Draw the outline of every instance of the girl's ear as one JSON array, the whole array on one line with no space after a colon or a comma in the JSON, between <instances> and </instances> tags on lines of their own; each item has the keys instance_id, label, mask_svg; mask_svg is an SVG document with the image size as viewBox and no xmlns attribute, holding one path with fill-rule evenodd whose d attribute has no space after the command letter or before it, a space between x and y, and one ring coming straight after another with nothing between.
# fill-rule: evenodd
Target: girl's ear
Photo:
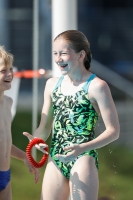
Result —
<instances>
[{"instance_id":1,"label":"girl's ear","mask_svg":"<svg viewBox=\"0 0 133 200\"><path fill-rule=\"evenodd\" d=\"M80 53L80 59L82 59L82 61L85 57L86 53L83 49Z\"/></svg>"}]
</instances>

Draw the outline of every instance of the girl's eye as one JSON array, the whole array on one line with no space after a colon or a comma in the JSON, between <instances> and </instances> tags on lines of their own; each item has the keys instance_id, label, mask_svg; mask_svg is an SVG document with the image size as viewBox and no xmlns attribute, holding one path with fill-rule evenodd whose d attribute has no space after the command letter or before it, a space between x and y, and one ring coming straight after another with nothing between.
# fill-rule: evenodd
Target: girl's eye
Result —
<instances>
[{"instance_id":1,"label":"girl's eye","mask_svg":"<svg viewBox=\"0 0 133 200\"><path fill-rule=\"evenodd\" d=\"M58 55L66 55L67 53L68 52L63 52ZM54 54L55 56L59 54L54 52L53 54Z\"/></svg>"}]
</instances>

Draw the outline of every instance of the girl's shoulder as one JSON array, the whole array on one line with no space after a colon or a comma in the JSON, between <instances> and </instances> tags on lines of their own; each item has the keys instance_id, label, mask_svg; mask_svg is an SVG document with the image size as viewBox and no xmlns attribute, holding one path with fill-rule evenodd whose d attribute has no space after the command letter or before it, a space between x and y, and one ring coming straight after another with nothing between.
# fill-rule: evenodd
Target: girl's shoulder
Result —
<instances>
[{"instance_id":1,"label":"girl's shoulder","mask_svg":"<svg viewBox=\"0 0 133 200\"><path fill-rule=\"evenodd\" d=\"M60 78L61 77L51 77L53 78L49 78L46 83L48 86L55 86Z\"/></svg>"},{"instance_id":2,"label":"girl's shoulder","mask_svg":"<svg viewBox=\"0 0 133 200\"><path fill-rule=\"evenodd\" d=\"M92 81L92 83L90 87L94 90L94 89L97 90L95 89L99 90L105 88L103 87L108 87L108 85L106 81L96 76Z\"/></svg>"},{"instance_id":3,"label":"girl's shoulder","mask_svg":"<svg viewBox=\"0 0 133 200\"><path fill-rule=\"evenodd\" d=\"M91 81L91 83L89 89L89 96L91 99L95 99L95 100L102 97L106 94L107 95L109 95L110 92L111 94L110 89L106 81L101 79L102 78L96 77Z\"/></svg>"},{"instance_id":4,"label":"girl's shoulder","mask_svg":"<svg viewBox=\"0 0 133 200\"><path fill-rule=\"evenodd\" d=\"M61 77L51 77L53 78L49 78L46 83L46 87L50 89L52 91L55 89Z\"/></svg>"}]
</instances>

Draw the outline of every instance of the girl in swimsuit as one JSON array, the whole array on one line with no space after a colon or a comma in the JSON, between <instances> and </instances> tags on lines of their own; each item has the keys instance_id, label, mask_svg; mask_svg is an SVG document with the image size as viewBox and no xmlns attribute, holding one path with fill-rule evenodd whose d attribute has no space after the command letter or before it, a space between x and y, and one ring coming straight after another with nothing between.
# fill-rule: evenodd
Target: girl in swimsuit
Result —
<instances>
[{"instance_id":1,"label":"girl in swimsuit","mask_svg":"<svg viewBox=\"0 0 133 200\"><path fill-rule=\"evenodd\" d=\"M98 196L99 181L98 178L98 156L97 149L102 147L118 139L120 130L119 126L119 122L115 106L111 94L110 90L106 82L98 77L90 71L91 57L90 45L86 37L83 33L76 30L70 30L63 32L56 37L53 44L53 49L54 59L57 65L61 69L62 76L58 78L58 77L51 78L47 81L44 93L44 106L43 104L41 119L39 127L35 131L34 136L41 137L46 141L51 132L53 126L53 132L50 153L43 180L42 189L41 200L68 200L70 194L71 200L97 200ZM95 138L95 129L99 116L101 116L105 125L105 131ZM32 138L34 137L25 132L24 135Z\"/></svg>"}]
</instances>

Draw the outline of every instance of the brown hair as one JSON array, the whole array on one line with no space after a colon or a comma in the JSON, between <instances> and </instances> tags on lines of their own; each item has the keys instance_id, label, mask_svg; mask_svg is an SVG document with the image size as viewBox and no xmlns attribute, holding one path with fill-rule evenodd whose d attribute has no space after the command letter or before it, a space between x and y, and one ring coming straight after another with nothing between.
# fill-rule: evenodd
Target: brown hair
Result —
<instances>
[{"instance_id":1,"label":"brown hair","mask_svg":"<svg viewBox=\"0 0 133 200\"><path fill-rule=\"evenodd\" d=\"M77 53L81 51L82 50L84 50L86 53L86 55L84 59L84 65L87 70L91 69L90 68L90 66L92 55L90 49L90 44L88 40L85 35L81 32L77 30L69 30L65 31L59 34L54 40L54 41L60 37L61 37L67 41L68 41L72 49L74 49Z\"/></svg>"},{"instance_id":2,"label":"brown hair","mask_svg":"<svg viewBox=\"0 0 133 200\"><path fill-rule=\"evenodd\" d=\"M7 67L8 64L12 65L13 63L13 55L5 50L4 46L0 46L0 58L2 58L4 62L4 63Z\"/></svg>"}]
</instances>

